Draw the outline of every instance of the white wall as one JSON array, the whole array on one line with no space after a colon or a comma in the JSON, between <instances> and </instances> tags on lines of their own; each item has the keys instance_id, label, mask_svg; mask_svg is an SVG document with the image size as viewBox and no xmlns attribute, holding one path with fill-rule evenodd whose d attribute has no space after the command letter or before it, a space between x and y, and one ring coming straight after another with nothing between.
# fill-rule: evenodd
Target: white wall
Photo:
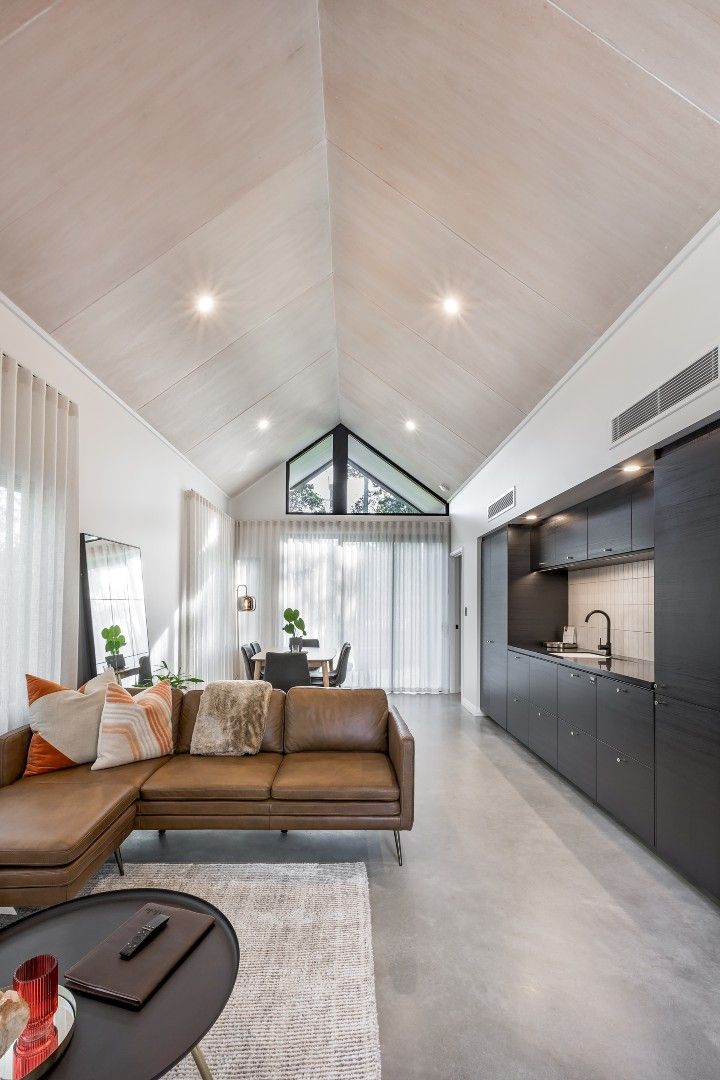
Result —
<instances>
[{"instance_id":1,"label":"white wall","mask_svg":"<svg viewBox=\"0 0 720 1080\"><path fill-rule=\"evenodd\" d=\"M173 665L177 659L177 628L180 593L180 556L183 491L192 487L226 511L229 501L223 492L78 365L66 352L0 293L0 349L78 403L80 431L80 529L141 547L148 627L153 663L165 658Z\"/></svg>"},{"instance_id":2,"label":"white wall","mask_svg":"<svg viewBox=\"0 0 720 1080\"><path fill-rule=\"evenodd\" d=\"M237 520L277 520L285 517L286 495L286 465L283 463L230 500L230 514Z\"/></svg>"},{"instance_id":3,"label":"white wall","mask_svg":"<svg viewBox=\"0 0 720 1080\"><path fill-rule=\"evenodd\" d=\"M718 214L630 308L451 501L452 548L463 547L463 592L468 611L463 630L463 699L466 707L479 712L478 633L478 537L506 520L532 508L720 410L720 388L715 387L613 449L609 445L609 419L720 342L720 218ZM517 506L511 513L488 524L486 510L488 504L515 484L517 489Z\"/></svg>"}]
</instances>

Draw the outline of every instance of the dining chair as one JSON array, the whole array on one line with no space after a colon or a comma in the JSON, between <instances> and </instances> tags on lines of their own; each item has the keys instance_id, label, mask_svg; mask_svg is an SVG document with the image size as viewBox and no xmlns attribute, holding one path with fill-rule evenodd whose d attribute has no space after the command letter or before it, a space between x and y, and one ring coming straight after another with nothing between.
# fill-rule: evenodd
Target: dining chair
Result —
<instances>
[{"instance_id":1,"label":"dining chair","mask_svg":"<svg viewBox=\"0 0 720 1080\"><path fill-rule=\"evenodd\" d=\"M254 677L254 664L252 663L253 649L251 644L243 644L240 651L242 655L245 672L245 678L251 681Z\"/></svg>"},{"instance_id":2,"label":"dining chair","mask_svg":"<svg viewBox=\"0 0 720 1080\"><path fill-rule=\"evenodd\" d=\"M261 651L261 647L259 643L260 642L254 641L250 643L253 651L253 654L257 653Z\"/></svg>"},{"instance_id":3,"label":"dining chair","mask_svg":"<svg viewBox=\"0 0 720 1080\"><path fill-rule=\"evenodd\" d=\"M300 638L300 648L319 648L320 644L319 639L315 638Z\"/></svg>"},{"instance_id":4,"label":"dining chair","mask_svg":"<svg viewBox=\"0 0 720 1080\"><path fill-rule=\"evenodd\" d=\"M294 686L310 686L311 682L307 656L301 652L267 652L263 679L275 688L286 692Z\"/></svg>"},{"instance_id":5,"label":"dining chair","mask_svg":"<svg viewBox=\"0 0 720 1080\"><path fill-rule=\"evenodd\" d=\"M329 683L331 687L338 687L342 686L347 677L348 664L351 647L350 642L344 642L340 649L337 663L335 668L330 670L329 679ZM324 686L322 677L312 676L311 680L312 686Z\"/></svg>"}]
</instances>

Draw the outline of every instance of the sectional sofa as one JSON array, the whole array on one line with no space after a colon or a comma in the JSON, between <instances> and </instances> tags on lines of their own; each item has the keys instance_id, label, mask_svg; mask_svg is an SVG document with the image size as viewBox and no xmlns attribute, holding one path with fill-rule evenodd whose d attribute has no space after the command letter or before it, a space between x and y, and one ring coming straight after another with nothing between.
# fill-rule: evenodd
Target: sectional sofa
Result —
<instances>
[{"instance_id":1,"label":"sectional sofa","mask_svg":"<svg viewBox=\"0 0 720 1080\"><path fill-rule=\"evenodd\" d=\"M23 777L31 733L26 726L0 736L0 906L42 906L70 899L134 829L392 830L401 864L400 831L412 829L414 812L414 740L403 719L388 703L385 691L296 687L287 694L273 689L261 752L244 757L200 757L188 753L202 691L173 692L174 755L98 771L83 765L37 776Z\"/></svg>"}]
</instances>

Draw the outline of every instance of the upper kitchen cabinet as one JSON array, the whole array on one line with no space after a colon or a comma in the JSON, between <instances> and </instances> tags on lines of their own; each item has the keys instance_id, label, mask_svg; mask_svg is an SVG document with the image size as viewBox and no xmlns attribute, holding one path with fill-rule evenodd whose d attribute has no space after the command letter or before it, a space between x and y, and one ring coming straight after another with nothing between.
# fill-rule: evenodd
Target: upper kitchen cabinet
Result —
<instances>
[{"instance_id":1,"label":"upper kitchen cabinet","mask_svg":"<svg viewBox=\"0 0 720 1080\"><path fill-rule=\"evenodd\" d=\"M588 560L588 521L587 508L583 506L573 508L555 516L555 565L562 566Z\"/></svg>"},{"instance_id":2,"label":"upper kitchen cabinet","mask_svg":"<svg viewBox=\"0 0 720 1080\"><path fill-rule=\"evenodd\" d=\"M663 697L667 696L715 710L720 709L720 518L720 429L714 429L663 450L655 465L655 659L657 687Z\"/></svg>"},{"instance_id":3,"label":"upper kitchen cabinet","mask_svg":"<svg viewBox=\"0 0 720 1080\"><path fill-rule=\"evenodd\" d=\"M633 551L642 551L654 548L654 484L653 477L649 476L633 487L631 497L631 506L632 526L631 530Z\"/></svg>"},{"instance_id":4,"label":"upper kitchen cabinet","mask_svg":"<svg viewBox=\"0 0 720 1080\"><path fill-rule=\"evenodd\" d=\"M587 558L593 559L630 552L632 542L632 521L631 498L629 491L620 494L612 492L593 500L588 506L588 517Z\"/></svg>"},{"instance_id":5,"label":"upper kitchen cabinet","mask_svg":"<svg viewBox=\"0 0 720 1080\"><path fill-rule=\"evenodd\" d=\"M556 540L557 522L555 518L549 518L533 529L532 544L532 552L533 568L541 569L556 566Z\"/></svg>"}]
</instances>

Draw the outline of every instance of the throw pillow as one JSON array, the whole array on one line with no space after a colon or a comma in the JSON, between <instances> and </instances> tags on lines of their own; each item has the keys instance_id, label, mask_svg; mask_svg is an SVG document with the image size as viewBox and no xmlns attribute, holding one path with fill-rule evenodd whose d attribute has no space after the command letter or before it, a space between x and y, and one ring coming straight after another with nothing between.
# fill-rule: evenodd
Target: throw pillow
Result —
<instances>
[{"instance_id":1,"label":"throw pillow","mask_svg":"<svg viewBox=\"0 0 720 1080\"><path fill-rule=\"evenodd\" d=\"M257 680L247 681L238 680L209 683L202 694L191 741L190 754L197 755L238 756L258 754L264 735L272 688L269 683Z\"/></svg>"},{"instance_id":2,"label":"throw pillow","mask_svg":"<svg viewBox=\"0 0 720 1080\"><path fill-rule=\"evenodd\" d=\"M90 680L78 691L33 675L26 675L29 709L29 722L32 733L24 776L31 776L71 767L96 760L98 735L106 688L116 683L115 671L109 668Z\"/></svg>"},{"instance_id":3,"label":"throw pillow","mask_svg":"<svg viewBox=\"0 0 720 1080\"><path fill-rule=\"evenodd\" d=\"M173 750L172 731L172 692L169 683L162 682L134 696L120 686L109 685L106 690L104 707L102 713L97 749L97 759L92 766L92 770L99 770L171 754Z\"/></svg>"}]
</instances>

